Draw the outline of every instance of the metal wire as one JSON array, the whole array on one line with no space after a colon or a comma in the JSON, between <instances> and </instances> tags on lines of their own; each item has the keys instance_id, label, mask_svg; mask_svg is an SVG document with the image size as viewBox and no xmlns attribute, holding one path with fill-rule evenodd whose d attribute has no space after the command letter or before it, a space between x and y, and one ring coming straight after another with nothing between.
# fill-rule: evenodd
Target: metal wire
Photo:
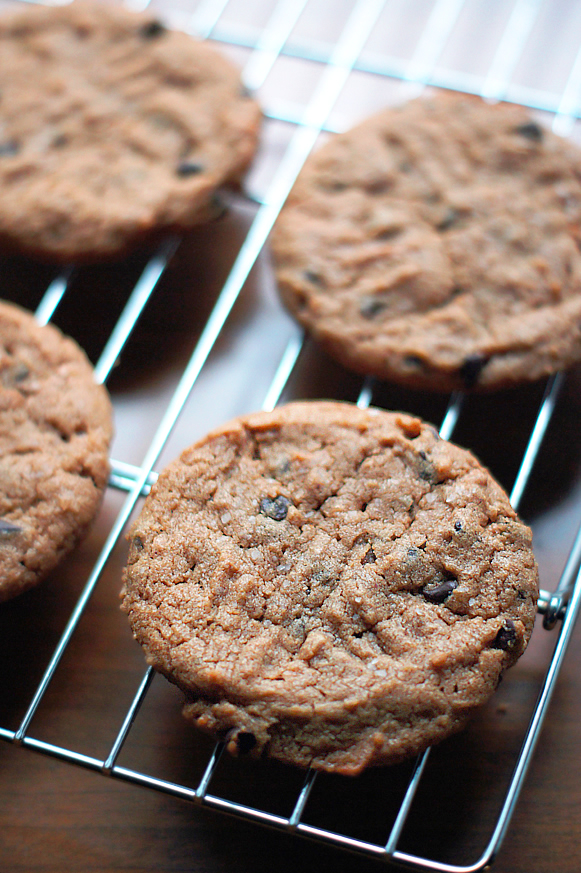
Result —
<instances>
[{"instance_id":1,"label":"metal wire","mask_svg":"<svg viewBox=\"0 0 581 873\"><path fill-rule=\"evenodd\" d=\"M517 0L484 82L464 76L459 84L450 71L437 70L437 63L463 9L463 0L436 0L410 62L386 58L375 65L361 55L385 4L382 0L358 0L331 54L311 46L292 44L288 40L307 1L280 0L275 6L269 21L254 43L219 25L228 0L204 0L186 25L203 36L253 48L242 77L249 88L259 88L281 55L317 61L323 65L322 75L306 108L295 118L271 108L265 115L297 125L275 177L264 196L229 275L140 466L113 460L110 485L128 494L20 724L15 732L0 727L0 738L64 760L247 819L419 869L439 870L443 873L467 873L482 869L492 861L503 839L534 749L580 606L581 528L577 535L556 592L543 592L538 604L548 628L561 621L555 649L493 833L480 858L469 866L459 867L398 851L398 844L429 759L429 751L418 758L386 843L377 845L309 825L302 818L317 775L309 770L289 816L279 816L213 795L209 790L224 749L217 743L195 789L117 765L118 758L153 680L153 670L146 670L106 758L102 760L29 736L30 724L91 597L95 587L140 495L147 494L156 477L154 466L225 325L303 163L323 130L332 130L328 117L353 70L393 76L405 82L454 86L497 99L523 93L509 81L534 26L540 6L539 0ZM97 378L105 383L180 241L173 238L166 240L143 271L96 366ZM512 504L517 508L531 476L564 379L558 375L549 381L511 493ZM552 125L559 133L568 132L578 112L581 86L581 48L561 97L529 92L519 102L557 111ZM303 349L303 336L298 330L288 341L263 402L263 409L273 409L281 398ZM49 321L72 282L73 267L52 282L35 314L40 323ZM444 438L451 438L463 409L464 395L455 393L450 399L439 431ZM364 380L356 403L363 409L371 404L376 386L373 379Z\"/></svg>"}]
</instances>

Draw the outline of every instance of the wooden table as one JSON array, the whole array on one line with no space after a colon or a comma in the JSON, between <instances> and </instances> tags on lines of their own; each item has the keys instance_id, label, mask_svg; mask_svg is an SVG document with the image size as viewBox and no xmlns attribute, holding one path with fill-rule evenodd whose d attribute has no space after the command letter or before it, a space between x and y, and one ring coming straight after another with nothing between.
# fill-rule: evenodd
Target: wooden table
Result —
<instances>
[{"instance_id":1,"label":"wooden table","mask_svg":"<svg viewBox=\"0 0 581 873\"><path fill-rule=\"evenodd\" d=\"M0 744L0 872L171 873L338 871L365 873L382 869L379 861L257 825L9 743ZM151 299L108 382L117 416L113 458L139 465L258 208L237 196L223 219L187 236ZM403 843L404 848L464 864L475 861L491 826L557 633L538 628L527 653L468 731L435 749ZM117 604L126 547L121 540L114 550L29 730L29 735L99 760L105 759L143 674L143 660ZM499 873L574 873L581 869L579 724L581 719L581 629L577 629L566 657L537 751L495 870ZM156 464L157 468L213 425L262 404L285 344L296 330L276 299L267 251L262 252ZM90 537L45 584L0 610L0 727L15 731L125 498L111 488ZM521 509L533 526L543 588L554 589L581 517L581 369L568 377ZM124 767L195 787L211 746L181 722L179 692L157 677L118 762ZM510 489L544 388L536 385L467 403L453 438L474 449ZM349 832L373 841L397 808L407 768L373 772L355 781L322 777L316 784L305 818L326 828L336 819ZM82 344L95 362L143 264L142 252L128 262L81 271L56 312L55 321ZM265 807L285 815L302 777L276 765L223 761L212 788L242 801L257 797ZM362 383L307 342L284 396L356 399ZM12 258L0 263L3 295L35 310L53 271ZM334 117L338 126L394 93L397 83L359 75L366 80L348 88ZM291 83L288 58L266 81L260 92L264 105L306 101L312 85L312 64ZM292 125L271 121L265 125L264 145L251 179L254 191L267 186L292 132ZM372 399L377 405L414 411L435 422L441 421L448 400L379 386ZM297 39L335 39L338 17L354 4L311 3ZM398 14L406 33L426 19L431 2L393 5L372 48L390 41ZM273 4L230 2L230 27L243 25L251 42ZM481 30L486 4L471 3L472 24L460 17L458 41L467 57L473 47L491 50ZM570 50L572 4L555 4L566 52ZM492 28L505 16L500 3L489 17ZM223 45L242 64L249 52ZM555 40L555 19L546 37Z\"/></svg>"}]
</instances>

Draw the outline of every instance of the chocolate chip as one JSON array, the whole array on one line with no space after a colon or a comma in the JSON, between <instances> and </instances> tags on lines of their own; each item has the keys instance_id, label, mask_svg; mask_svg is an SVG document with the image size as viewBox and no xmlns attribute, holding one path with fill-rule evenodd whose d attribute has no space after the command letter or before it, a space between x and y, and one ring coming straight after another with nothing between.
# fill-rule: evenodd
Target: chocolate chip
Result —
<instances>
[{"instance_id":1,"label":"chocolate chip","mask_svg":"<svg viewBox=\"0 0 581 873\"><path fill-rule=\"evenodd\" d=\"M472 388L476 384L483 369L489 359L481 354L475 354L467 357L460 368L459 373L464 383L466 388Z\"/></svg>"},{"instance_id":2,"label":"chocolate chip","mask_svg":"<svg viewBox=\"0 0 581 873\"><path fill-rule=\"evenodd\" d=\"M143 542L141 538L136 536L132 539L132 544L136 551L142 551L144 547L144 546Z\"/></svg>"},{"instance_id":3,"label":"chocolate chip","mask_svg":"<svg viewBox=\"0 0 581 873\"><path fill-rule=\"evenodd\" d=\"M261 513L276 521L280 521L285 519L287 515L290 502L287 498L282 495L278 495L275 499L267 498L263 498L260 503L259 510Z\"/></svg>"},{"instance_id":4,"label":"chocolate chip","mask_svg":"<svg viewBox=\"0 0 581 873\"><path fill-rule=\"evenodd\" d=\"M492 648L504 650L505 651L514 648L517 641L517 634L515 625L513 621L508 618L498 632L492 644Z\"/></svg>"},{"instance_id":5,"label":"chocolate chip","mask_svg":"<svg viewBox=\"0 0 581 873\"><path fill-rule=\"evenodd\" d=\"M422 593L425 599L430 603L439 604L446 600L459 584L455 578L448 578L433 587L423 589Z\"/></svg>"},{"instance_id":6,"label":"chocolate chip","mask_svg":"<svg viewBox=\"0 0 581 873\"><path fill-rule=\"evenodd\" d=\"M202 173L204 169L203 165L197 162L189 161L181 161L176 168L176 174L180 177L184 178Z\"/></svg>"},{"instance_id":7,"label":"chocolate chip","mask_svg":"<svg viewBox=\"0 0 581 873\"><path fill-rule=\"evenodd\" d=\"M52 142L52 146L56 148L61 148L67 145L70 139L64 134L58 134L53 138Z\"/></svg>"},{"instance_id":8,"label":"chocolate chip","mask_svg":"<svg viewBox=\"0 0 581 873\"><path fill-rule=\"evenodd\" d=\"M8 368L2 372L1 377L2 384L9 388L17 386L28 378L30 372L27 366L21 362Z\"/></svg>"},{"instance_id":9,"label":"chocolate chip","mask_svg":"<svg viewBox=\"0 0 581 873\"><path fill-rule=\"evenodd\" d=\"M399 226L391 226L380 229L377 233L374 234L374 238L381 241L388 241L394 239L398 236L403 232L403 227Z\"/></svg>"},{"instance_id":10,"label":"chocolate chip","mask_svg":"<svg viewBox=\"0 0 581 873\"><path fill-rule=\"evenodd\" d=\"M461 213L457 209L450 207L447 211L440 223L436 225L437 229L441 231L445 231L449 229L458 222L459 218L461 217Z\"/></svg>"},{"instance_id":11,"label":"chocolate chip","mask_svg":"<svg viewBox=\"0 0 581 873\"><path fill-rule=\"evenodd\" d=\"M417 463L417 469L419 477L423 480L434 485L440 483L441 479L438 471L433 462L428 457L424 451L420 451L418 454Z\"/></svg>"},{"instance_id":12,"label":"chocolate chip","mask_svg":"<svg viewBox=\"0 0 581 873\"><path fill-rule=\"evenodd\" d=\"M376 561L376 556L372 548L369 549L362 559L362 564L375 563Z\"/></svg>"},{"instance_id":13,"label":"chocolate chip","mask_svg":"<svg viewBox=\"0 0 581 873\"><path fill-rule=\"evenodd\" d=\"M461 531L462 529L462 523L458 520L457 519L454 523L454 530L457 531Z\"/></svg>"},{"instance_id":14,"label":"chocolate chip","mask_svg":"<svg viewBox=\"0 0 581 873\"><path fill-rule=\"evenodd\" d=\"M341 182L337 179L324 179L320 184L321 188L325 191L334 191L338 192L343 191L347 188L346 182Z\"/></svg>"},{"instance_id":15,"label":"chocolate chip","mask_svg":"<svg viewBox=\"0 0 581 873\"><path fill-rule=\"evenodd\" d=\"M322 277L318 274L310 270L306 270L303 275L306 280L310 283L318 286L322 286L323 282Z\"/></svg>"},{"instance_id":16,"label":"chocolate chip","mask_svg":"<svg viewBox=\"0 0 581 873\"><path fill-rule=\"evenodd\" d=\"M543 130L541 126L532 121L516 127L516 133L534 142L541 142L543 139Z\"/></svg>"},{"instance_id":17,"label":"chocolate chip","mask_svg":"<svg viewBox=\"0 0 581 873\"><path fill-rule=\"evenodd\" d=\"M15 382L19 383L25 380L30 375L30 371L28 367L23 363L18 363L13 369L13 377Z\"/></svg>"},{"instance_id":18,"label":"chocolate chip","mask_svg":"<svg viewBox=\"0 0 581 873\"><path fill-rule=\"evenodd\" d=\"M291 468L291 464L290 459L286 458L282 458L278 460L273 469L273 473L276 478L280 478L284 476L290 472Z\"/></svg>"},{"instance_id":19,"label":"chocolate chip","mask_svg":"<svg viewBox=\"0 0 581 873\"><path fill-rule=\"evenodd\" d=\"M166 29L160 21L156 20L152 20L141 27L139 31L140 36L145 39L154 39L159 37L166 33Z\"/></svg>"},{"instance_id":20,"label":"chocolate chip","mask_svg":"<svg viewBox=\"0 0 581 873\"><path fill-rule=\"evenodd\" d=\"M5 519L0 519L0 537L5 538L15 535L22 532L22 528L12 523Z\"/></svg>"},{"instance_id":21,"label":"chocolate chip","mask_svg":"<svg viewBox=\"0 0 581 873\"><path fill-rule=\"evenodd\" d=\"M391 179L385 178L379 178L381 179L376 179L365 184L365 189L369 194L376 195L380 195L389 191L393 184Z\"/></svg>"},{"instance_id":22,"label":"chocolate chip","mask_svg":"<svg viewBox=\"0 0 581 873\"><path fill-rule=\"evenodd\" d=\"M237 734L236 739L239 753L244 755L248 753L256 746L257 740L253 733L245 731L242 731Z\"/></svg>"},{"instance_id":23,"label":"chocolate chip","mask_svg":"<svg viewBox=\"0 0 581 873\"><path fill-rule=\"evenodd\" d=\"M385 309L386 305L384 301L378 299L373 297L364 297L359 306L359 313L365 318L370 319L374 318Z\"/></svg>"},{"instance_id":24,"label":"chocolate chip","mask_svg":"<svg viewBox=\"0 0 581 873\"><path fill-rule=\"evenodd\" d=\"M9 141L0 142L0 157L8 157L15 156L20 150L20 146L18 142L14 140L7 140Z\"/></svg>"},{"instance_id":25,"label":"chocolate chip","mask_svg":"<svg viewBox=\"0 0 581 873\"><path fill-rule=\"evenodd\" d=\"M225 216L228 212L228 206L224 199L216 192L214 192L210 200L209 206L211 211L210 220L217 220Z\"/></svg>"},{"instance_id":26,"label":"chocolate chip","mask_svg":"<svg viewBox=\"0 0 581 873\"><path fill-rule=\"evenodd\" d=\"M418 370L424 368L424 363L422 359L418 356L414 355L409 355L404 358L404 364L407 368Z\"/></svg>"}]
</instances>

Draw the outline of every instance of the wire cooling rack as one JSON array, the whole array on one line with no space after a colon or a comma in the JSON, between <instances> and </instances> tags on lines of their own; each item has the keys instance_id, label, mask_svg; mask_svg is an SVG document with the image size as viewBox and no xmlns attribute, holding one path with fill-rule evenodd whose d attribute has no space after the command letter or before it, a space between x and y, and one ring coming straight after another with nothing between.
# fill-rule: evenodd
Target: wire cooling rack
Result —
<instances>
[{"instance_id":1,"label":"wire cooling rack","mask_svg":"<svg viewBox=\"0 0 581 873\"><path fill-rule=\"evenodd\" d=\"M11 743L239 817L413 868L465 873L489 866L500 847L523 783L579 609L580 591L581 532L573 533L561 573L548 572L552 585L543 589L538 603L539 623L552 632L537 685L528 723L507 755L507 780L494 796L479 847L463 864L423 855L406 837L406 829L425 788L435 780L429 771L440 750L427 751L412 765L375 772L370 779L333 781L332 802L318 823L309 814L321 782L329 778L309 771L302 782L274 764L274 777L285 798L285 812L239 796L238 783L253 782L248 763L222 760L222 747L188 735L187 744L200 743L195 779L175 779L163 772L163 754L131 767L122 763L143 718L156 718L154 673L147 669L128 696L126 714L111 737L95 728L95 753L67 738L60 743L42 738L42 707L90 618L91 641L100 639L107 619L91 612L96 591L117 575L126 527L156 477L155 467L219 421L258 406L271 410L281 399L322 394L332 384L336 395L359 403L402 407L439 421L442 436L469 442L474 426L495 413L490 401L456 394L449 398L430 399L344 374L309 343L276 301L268 259L267 238L285 199L308 154L320 141L387 103L413 96L426 86L452 88L522 103L541 113L557 133L575 136L581 89L581 11L575 2L452 0L280 0L179 2L158 4L166 21L211 40L241 63L245 85L259 95L265 114L262 148L243 194L231 196L233 252L226 266L212 262L218 279L194 326L195 344L179 367L173 366L161 406L155 407L142 456L136 461L114 457L96 559L38 683L27 694L16 724L0 728L0 737ZM151 255L132 258L122 290L104 299L102 319L110 328L93 357L99 382L120 385L143 319L176 303L166 287L175 265L191 241L170 237ZM503 467L504 446L497 446L485 460L506 481L512 482L511 501L519 509L547 462L547 440L570 375L559 374L540 387L521 389L526 402L517 411L518 458ZM56 276L40 269L36 319L70 325L69 311L90 309L91 270L71 267ZM380 817L385 833L374 839L353 835L338 805L358 803L362 785L386 806ZM502 753L503 738L486 734L494 719L484 716L484 730L476 729L481 755ZM179 292L196 297L196 284L209 283L202 264L211 256L202 240L203 257ZM119 446L131 444L131 417L116 423L125 439ZM517 666L504 699L508 701L522 677ZM5 296L20 301L19 292L4 276ZM253 775L262 767L271 779L273 764L252 763ZM220 246L220 231L210 231L211 243ZM500 401L501 417L514 401ZM255 367L249 376L243 364L250 359ZM486 456L486 447L476 441L475 451ZM130 416L150 401L138 402ZM219 387L232 381L230 392ZM155 366L147 372L155 382Z\"/></svg>"}]
</instances>

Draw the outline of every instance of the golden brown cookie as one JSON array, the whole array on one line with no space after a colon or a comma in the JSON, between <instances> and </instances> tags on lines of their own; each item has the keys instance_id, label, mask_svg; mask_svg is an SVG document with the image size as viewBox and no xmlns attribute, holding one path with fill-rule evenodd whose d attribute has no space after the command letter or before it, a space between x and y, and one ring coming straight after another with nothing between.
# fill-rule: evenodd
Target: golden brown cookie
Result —
<instances>
[{"instance_id":1,"label":"golden brown cookie","mask_svg":"<svg viewBox=\"0 0 581 873\"><path fill-rule=\"evenodd\" d=\"M470 95L439 92L384 111L344 134L337 136L310 157L278 219L272 242L282 298L295 316L329 352L349 368L414 387L439 390L496 389L545 376L581 358L581 153L576 147L542 127L520 106L488 103Z\"/></svg>"},{"instance_id":2,"label":"golden brown cookie","mask_svg":"<svg viewBox=\"0 0 581 873\"><path fill-rule=\"evenodd\" d=\"M435 429L410 416L331 402L302 402L236 419L198 442L162 472L130 534L131 547L124 580L123 607L149 662L186 692L184 715L198 727L224 740L232 753L268 754L287 763L354 775L369 765L400 761L458 730L495 689L504 670L515 662L528 644L536 611L537 573L529 529L519 521L502 489L470 453L438 438Z\"/></svg>"},{"instance_id":3,"label":"golden brown cookie","mask_svg":"<svg viewBox=\"0 0 581 873\"><path fill-rule=\"evenodd\" d=\"M187 229L216 215L215 190L222 185L238 184L254 153L259 127L260 110L240 84L239 72L211 46L182 33L168 30L149 14L138 15L107 3L74 2L66 7L30 8L0 17L0 76L2 83L0 114L0 245L54 261L84 261L119 255L151 235L172 228Z\"/></svg>"},{"instance_id":4,"label":"golden brown cookie","mask_svg":"<svg viewBox=\"0 0 581 873\"><path fill-rule=\"evenodd\" d=\"M85 355L73 340L65 337L53 326L39 326L31 314L11 304L0 302L0 601L13 597L39 582L83 536L98 509L108 476L108 452L112 431L110 403L105 389L94 381L92 369Z\"/></svg>"}]
</instances>

